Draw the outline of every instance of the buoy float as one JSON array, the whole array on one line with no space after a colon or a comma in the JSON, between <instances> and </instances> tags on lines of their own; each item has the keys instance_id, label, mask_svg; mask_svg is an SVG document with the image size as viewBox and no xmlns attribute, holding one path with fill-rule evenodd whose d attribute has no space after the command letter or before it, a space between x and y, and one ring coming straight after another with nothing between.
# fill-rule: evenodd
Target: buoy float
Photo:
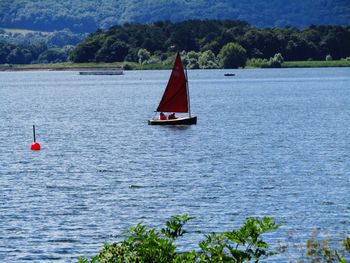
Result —
<instances>
[{"instance_id":1,"label":"buoy float","mask_svg":"<svg viewBox=\"0 0 350 263\"><path fill-rule=\"evenodd\" d=\"M34 141L31 145L31 150L35 151L39 151L41 148L40 143L38 142L36 142L35 129L35 125L33 125L33 133Z\"/></svg>"},{"instance_id":2,"label":"buoy float","mask_svg":"<svg viewBox=\"0 0 350 263\"><path fill-rule=\"evenodd\" d=\"M36 142L33 142L31 145L31 150L36 151L40 150L41 146L40 147L40 143Z\"/></svg>"}]
</instances>

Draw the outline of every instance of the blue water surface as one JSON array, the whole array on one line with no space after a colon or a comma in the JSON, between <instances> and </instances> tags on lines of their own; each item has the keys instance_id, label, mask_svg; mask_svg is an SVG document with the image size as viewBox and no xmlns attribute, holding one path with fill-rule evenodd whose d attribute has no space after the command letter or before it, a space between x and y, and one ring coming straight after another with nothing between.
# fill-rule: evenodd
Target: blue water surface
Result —
<instances>
[{"instance_id":1,"label":"blue water surface","mask_svg":"<svg viewBox=\"0 0 350 263\"><path fill-rule=\"evenodd\" d=\"M187 224L188 233L179 241L180 249L198 249L196 244L212 231L220 232L239 227L248 216L272 216L282 227L264 237L272 247L300 245L300 249L294 247L289 252L272 257L267 261L291 261L300 258L305 241L317 232L320 238L329 237L341 241L350 231L350 68L328 68L324 69L291 69L235 70L236 77L224 77L224 70L201 70L189 71L189 80L192 114L198 116L198 125L186 127L169 127L147 126L147 119L152 118L167 82L170 71L127 71L121 76L81 76L76 72L35 71L31 72L0 72L0 262L76 262L79 256L89 257L97 253L104 243L117 241L123 231L141 221L151 227L160 227L173 214L188 214L196 218ZM36 124L37 140L41 143L42 151L30 152L32 124Z\"/></svg>"}]
</instances>

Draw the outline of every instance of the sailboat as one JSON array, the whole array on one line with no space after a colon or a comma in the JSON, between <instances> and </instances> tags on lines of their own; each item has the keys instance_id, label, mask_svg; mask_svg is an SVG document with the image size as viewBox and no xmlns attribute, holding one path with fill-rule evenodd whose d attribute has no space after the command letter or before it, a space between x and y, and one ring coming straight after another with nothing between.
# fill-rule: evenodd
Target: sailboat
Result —
<instances>
[{"instance_id":1,"label":"sailboat","mask_svg":"<svg viewBox=\"0 0 350 263\"><path fill-rule=\"evenodd\" d=\"M168 118L154 118L148 121L148 125L191 125L197 123L197 116L191 116L190 100L189 93L188 85L187 74L184 70L180 55L181 54L177 53L174 65L167 85L163 95L156 112L162 113L183 113L188 114L188 116L175 118L176 119Z\"/></svg>"}]
</instances>

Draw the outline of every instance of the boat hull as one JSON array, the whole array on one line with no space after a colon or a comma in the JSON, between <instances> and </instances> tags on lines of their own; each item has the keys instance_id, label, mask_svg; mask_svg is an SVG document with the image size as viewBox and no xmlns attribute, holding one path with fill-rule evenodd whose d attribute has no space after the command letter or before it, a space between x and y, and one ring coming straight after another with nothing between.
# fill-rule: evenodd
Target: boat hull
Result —
<instances>
[{"instance_id":1,"label":"boat hull","mask_svg":"<svg viewBox=\"0 0 350 263\"><path fill-rule=\"evenodd\" d=\"M148 120L148 124L151 125L195 125L197 122L197 116L192 116L194 117L188 117L180 118L169 120L162 120L156 119Z\"/></svg>"},{"instance_id":2,"label":"boat hull","mask_svg":"<svg viewBox=\"0 0 350 263\"><path fill-rule=\"evenodd\" d=\"M123 75L123 70L121 69L97 69L93 70L88 70L80 71L79 74L82 75Z\"/></svg>"}]
</instances>

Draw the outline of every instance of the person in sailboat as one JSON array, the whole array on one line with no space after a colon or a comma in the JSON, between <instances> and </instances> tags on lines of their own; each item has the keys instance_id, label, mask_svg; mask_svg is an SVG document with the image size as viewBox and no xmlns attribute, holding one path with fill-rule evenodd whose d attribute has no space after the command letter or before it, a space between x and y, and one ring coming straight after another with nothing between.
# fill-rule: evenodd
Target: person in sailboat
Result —
<instances>
[{"instance_id":1,"label":"person in sailboat","mask_svg":"<svg viewBox=\"0 0 350 263\"><path fill-rule=\"evenodd\" d=\"M159 119L162 120L167 120L167 116L162 112L161 111Z\"/></svg>"},{"instance_id":2,"label":"person in sailboat","mask_svg":"<svg viewBox=\"0 0 350 263\"><path fill-rule=\"evenodd\" d=\"M173 113L169 115L168 117L169 121L171 119L177 119L176 115L174 114L176 113Z\"/></svg>"}]
</instances>

